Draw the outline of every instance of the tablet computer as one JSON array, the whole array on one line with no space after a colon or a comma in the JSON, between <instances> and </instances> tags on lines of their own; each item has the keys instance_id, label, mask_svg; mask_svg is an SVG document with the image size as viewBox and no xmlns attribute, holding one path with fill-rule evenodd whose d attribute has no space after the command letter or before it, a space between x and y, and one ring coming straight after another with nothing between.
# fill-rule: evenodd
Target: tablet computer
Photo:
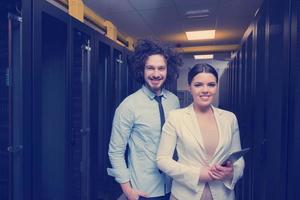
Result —
<instances>
[{"instance_id":1,"label":"tablet computer","mask_svg":"<svg viewBox=\"0 0 300 200\"><path fill-rule=\"evenodd\" d=\"M250 148L244 148L246 149L242 149L242 150L231 153L222 163L221 165L224 166L226 166L226 164L229 160L232 164L235 162L239 159L245 154L248 152L249 152Z\"/></svg>"}]
</instances>

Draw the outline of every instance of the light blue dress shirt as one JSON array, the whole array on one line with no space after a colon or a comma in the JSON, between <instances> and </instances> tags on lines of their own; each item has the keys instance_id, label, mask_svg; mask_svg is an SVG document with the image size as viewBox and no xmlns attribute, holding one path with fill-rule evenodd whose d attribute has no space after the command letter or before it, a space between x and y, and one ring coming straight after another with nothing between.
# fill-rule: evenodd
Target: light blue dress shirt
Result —
<instances>
[{"instance_id":1,"label":"light blue dress shirt","mask_svg":"<svg viewBox=\"0 0 300 200\"><path fill-rule=\"evenodd\" d=\"M129 180L133 188L143 191L150 197L162 196L166 193L170 193L171 182L170 178L160 172L157 167L156 160L156 155L161 135L160 115L157 101L154 99L155 94L145 86L138 90L138 91L129 96L120 104L116 110L113 122L112 132L109 147L109 156L112 167L107 169L109 175L114 176L116 181L119 183L127 183ZM179 100L174 94L164 89L163 89L161 94L162 96L162 103L164 110L166 119L169 111L179 108ZM125 159L125 151L128 144L129 147L127 165Z\"/></svg>"}]
</instances>

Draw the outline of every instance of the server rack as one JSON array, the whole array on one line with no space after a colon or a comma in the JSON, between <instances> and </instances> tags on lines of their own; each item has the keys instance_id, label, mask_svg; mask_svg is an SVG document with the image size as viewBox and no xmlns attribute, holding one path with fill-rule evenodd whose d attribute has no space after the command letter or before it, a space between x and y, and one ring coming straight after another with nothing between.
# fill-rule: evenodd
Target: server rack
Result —
<instances>
[{"instance_id":1,"label":"server rack","mask_svg":"<svg viewBox=\"0 0 300 200\"><path fill-rule=\"evenodd\" d=\"M128 86L129 78L128 63L124 61L130 51L103 36L102 34L83 23L71 17L64 11L52 5L48 1L36 2L34 11L35 19L34 33L36 34L35 53L36 58L34 72L35 76L34 99L39 106L47 105L49 112L42 116L43 108L36 108L34 121L35 125L34 138L37 143L49 141L35 147L34 161L36 176L33 187L43 192L35 192L35 199L55 198L60 199L108 199L119 194L120 189L113 179L106 174L106 169L109 165L107 153L113 115L116 107L131 91ZM45 91L42 84L45 77L51 82L46 82L49 86L58 91L61 100L51 97L49 93ZM53 133L54 126L42 129L44 124L49 121L53 124L55 120L59 121L60 126L54 146L49 144L55 140ZM56 74L60 77L59 81L43 71L44 64L48 70L56 68ZM52 106L56 101L60 101L61 108ZM47 169L54 164L61 163L54 169ZM46 175L47 170L52 172L52 177ZM52 153L59 150L60 156L52 157L58 153ZM46 62L53 62L58 61L51 66ZM41 93L48 96L41 98ZM49 120L42 121L43 117ZM56 110L56 114L50 113ZM53 184L57 181L61 184Z\"/></svg>"},{"instance_id":2,"label":"server rack","mask_svg":"<svg viewBox=\"0 0 300 200\"><path fill-rule=\"evenodd\" d=\"M238 192L239 199L295 199L297 189L293 186L297 178L295 171L299 166L296 153L299 148L299 138L296 133L299 129L296 122L299 118L295 113L300 109L295 102L299 99L298 90L299 86L299 82L296 77L299 73L299 64L297 55L299 48L298 42L299 30L298 24L299 8L298 1L285 1L277 0L275 1L265 1L256 16L254 21L249 27L245 34L240 48L231 62L229 68L222 78L221 86L224 82L228 87L222 87L222 94L228 94L232 101L227 99L220 104L232 111L236 112L241 125L241 137L243 146L248 146L252 147L252 152L245 156L246 162L246 167L244 177L241 187ZM240 65L236 60L241 59ZM242 94L242 98L238 97Z\"/></svg>"},{"instance_id":3,"label":"server rack","mask_svg":"<svg viewBox=\"0 0 300 200\"><path fill-rule=\"evenodd\" d=\"M300 110L299 104L300 100L300 83L299 79L300 73L299 59L300 47L300 31L299 27L300 19L300 2L296 0L290 0L290 15L291 19L290 24L291 28L290 37L290 43L288 43L290 46L284 46L285 50L289 47L290 51L286 53L290 53L290 60L289 85L286 87L289 88L285 91L288 92L289 98L287 103L288 107L288 116L285 115L288 120L288 127L287 134L288 132L287 151L287 165L286 188L286 199L290 200L298 198L298 191L297 182L300 177L298 170L300 167L300 161L297 156L300 151L300 139L299 130L300 130L299 115L298 114ZM288 24L288 22L285 23Z\"/></svg>"},{"instance_id":4,"label":"server rack","mask_svg":"<svg viewBox=\"0 0 300 200\"><path fill-rule=\"evenodd\" d=\"M25 184L31 180L30 172L31 163L30 161L31 157L30 153L31 149L30 140L30 133L31 121L29 109L30 109L30 96L27 96L29 86L31 59L30 53L26 51L26 48L31 48L31 1L27 0L15 0L11 1L1 1L0 6L0 21L1 25L0 32L0 118L0 166L1 170L0 179L0 199L25 199L31 196L30 187Z\"/></svg>"},{"instance_id":5,"label":"server rack","mask_svg":"<svg viewBox=\"0 0 300 200\"><path fill-rule=\"evenodd\" d=\"M47 1L15 0L22 3L22 23L14 21L14 25L19 24L13 36L15 46L11 59L17 58L18 62L13 62L12 69L7 73L8 59L1 59L1 126L1 161L1 170L8 172L0 174L1 199L17 200L26 199L40 200L53 199L115 199L121 192L119 186L106 172L106 168L110 166L107 154L113 116L116 107L127 95L139 89L139 85L135 83L132 72L128 66L128 56L132 53L128 49L109 39L101 33L85 24L76 20L68 15L65 8L60 8ZM13 118L9 118L9 111L12 107ZM10 141L8 136L9 127L15 127L10 132ZM1 36L7 34L8 30L1 31ZM8 56L1 51L0 58ZM14 99L8 99L10 93ZM10 2L4 2L6 6ZM6 84L12 81L12 85ZM19 33L19 37L14 37Z\"/></svg>"}]
</instances>

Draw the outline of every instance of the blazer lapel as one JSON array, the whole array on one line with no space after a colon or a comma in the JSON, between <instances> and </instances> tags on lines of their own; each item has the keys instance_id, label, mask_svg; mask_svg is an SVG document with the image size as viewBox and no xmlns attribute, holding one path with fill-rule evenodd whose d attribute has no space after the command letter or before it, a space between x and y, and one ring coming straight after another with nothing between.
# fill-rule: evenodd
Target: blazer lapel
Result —
<instances>
[{"instance_id":1,"label":"blazer lapel","mask_svg":"<svg viewBox=\"0 0 300 200\"><path fill-rule=\"evenodd\" d=\"M223 120L221 119L222 111L218 109L213 106L212 107L214 115L217 125L219 135L219 139L218 144L215 150L214 154L212 158L214 158L219 152L222 148L223 147L224 139L224 131L223 133L224 129L223 124Z\"/></svg>"},{"instance_id":2,"label":"blazer lapel","mask_svg":"<svg viewBox=\"0 0 300 200\"><path fill-rule=\"evenodd\" d=\"M195 138L197 142L203 150L204 148L204 146L202 136L200 129L195 112L193 108L193 104L189 105L191 106L188 106L186 111L187 113L187 124L191 124L191 126L186 126L190 129L189 131L194 138Z\"/></svg>"}]
</instances>

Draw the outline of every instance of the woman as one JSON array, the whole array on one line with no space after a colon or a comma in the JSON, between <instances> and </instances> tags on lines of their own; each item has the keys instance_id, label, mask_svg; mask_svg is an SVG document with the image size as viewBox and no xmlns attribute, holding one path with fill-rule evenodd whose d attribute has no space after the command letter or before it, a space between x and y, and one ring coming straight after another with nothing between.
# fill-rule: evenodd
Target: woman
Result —
<instances>
[{"instance_id":1,"label":"woman","mask_svg":"<svg viewBox=\"0 0 300 200\"><path fill-rule=\"evenodd\" d=\"M234 163L229 163L225 166L220 165L231 152L241 150L239 131L236 117L233 113L213 107L212 103L218 87L218 76L216 70L211 66L207 64L197 64L188 72L188 79L189 89L193 97L193 103L189 106L185 108L176 110L170 112L167 120L164 125L157 156L157 163L159 168L168 175L173 178L171 199L178 200L234 200L234 186L243 173L244 165L243 157ZM175 147L178 155L178 162L172 159Z\"/></svg>"}]
</instances>

